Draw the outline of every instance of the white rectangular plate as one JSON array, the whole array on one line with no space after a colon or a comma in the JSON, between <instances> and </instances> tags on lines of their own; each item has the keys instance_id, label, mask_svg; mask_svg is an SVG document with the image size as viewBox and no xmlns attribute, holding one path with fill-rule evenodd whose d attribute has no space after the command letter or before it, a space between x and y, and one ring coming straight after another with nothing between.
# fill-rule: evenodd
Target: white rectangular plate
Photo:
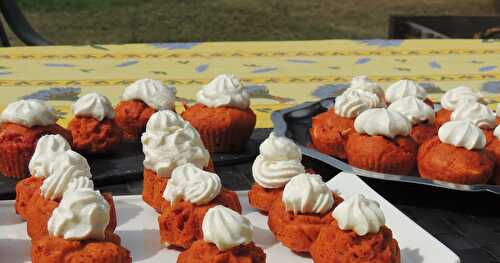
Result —
<instances>
[{"instance_id":1,"label":"white rectangular plate","mask_svg":"<svg viewBox=\"0 0 500 263\"><path fill-rule=\"evenodd\" d=\"M345 198L351 195L361 193L367 197L378 201L385 214L387 224L392 230L401 248L402 262L407 263L430 263L434 262L447 263L460 263L458 256L423 229L374 191L355 175L345 173L341 173L328 182L328 186ZM116 232L122 238L122 245L130 250L134 262L148 262L152 263L175 262L179 251L165 248L160 242L157 220L158 214L143 202L140 196L119 196L114 198L118 214L118 226ZM26 226L15 213L13 201L0 201L0 253L2 262L31 262L31 243L26 233ZM267 217L249 207L246 192L238 192L243 208L244 215L251 220L255 228L255 243L266 250L267 262L308 263L313 262L310 258L294 254L275 240L267 225Z\"/></svg>"}]
</instances>

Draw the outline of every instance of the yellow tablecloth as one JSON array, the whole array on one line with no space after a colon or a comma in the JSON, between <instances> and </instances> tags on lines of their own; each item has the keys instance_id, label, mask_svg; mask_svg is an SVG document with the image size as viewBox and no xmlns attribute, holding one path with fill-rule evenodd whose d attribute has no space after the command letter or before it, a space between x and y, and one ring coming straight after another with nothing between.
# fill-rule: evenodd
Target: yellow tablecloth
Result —
<instances>
[{"instance_id":1,"label":"yellow tablecloth","mask_svg":"<svg viewBox=\"0 0 500 263\"><path fill-rule=\"evenodd\" d=\"M116 104L125 86L139 78L152 78L159 79L177 88L179 101L193 102L197 90L215 76L222 73L233 73L243 80L252 96L252 107L258 115L258 127L271 127L270 114L273 110L291 106L302 102L315 100L341 92L355 75L366 75L385 87L402 78L414 79L424 85L433 99L438 99L443 92L459 85L470 86L486 94L494 103L500 96L500 41L465 40L326 40L322 41L181 43L34 47L0 48L0 107L20 98L35 98L47 100L57 108L63 117L60 122L64 125L72 115L70 105L78 96L90 92L99 92L109 97Z\"/></svg>"}]
</instances>

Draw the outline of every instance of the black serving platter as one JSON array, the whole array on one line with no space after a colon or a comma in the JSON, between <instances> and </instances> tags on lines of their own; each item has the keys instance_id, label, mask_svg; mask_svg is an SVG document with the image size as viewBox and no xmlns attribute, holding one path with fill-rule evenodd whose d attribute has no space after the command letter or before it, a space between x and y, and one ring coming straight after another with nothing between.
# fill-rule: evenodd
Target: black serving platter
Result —
<instances>
[{"instance_id":1,"label":"black serving platter","mask_svg":"<svg viewBox=\"0 0 500 263\"><path fill-rule=\"evenodd\" d=\"M383 182L390 183L399 187L402 185L428 187L449 191L476 192L484 192L486 193L500 195L500 186L483 184L477 185L465 185L427 179L416 176L407 176L379 173L356 168L341 160L331 156L323 154L311 147L311 143L309 133L313 117L316 115L326 111L334 105L335 98L328 98L315 102L308 102L292 107L276 111L272 113L272 119L274 126L274 132L279 135L283 135L288 137L295 141L302 149L303 154L310 157L325 163L339 170L359 175L376 184L380 184Z\"/></svg>"}]
</instances>

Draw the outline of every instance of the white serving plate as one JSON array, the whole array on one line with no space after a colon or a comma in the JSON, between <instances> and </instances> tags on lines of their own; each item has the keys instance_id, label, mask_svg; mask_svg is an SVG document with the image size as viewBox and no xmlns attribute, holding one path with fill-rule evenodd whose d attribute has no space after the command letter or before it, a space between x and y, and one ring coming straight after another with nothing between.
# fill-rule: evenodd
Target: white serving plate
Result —
<instances>
[{"instance_id":1,"label":"white serving plate","mask_svg":"<svg viewBox=\"0 0 500 263\"><path fill-rule=\"evenodd\" d=\"M378 201L386 217L387 224L392 230L401 250L402 262L407 263L456 263L460 262L458 256L379 195L354 174L340 173L328 182L328 186L344 197L359 193L363 194L367 197ZM153 263L176 262L178 251L165 248L160 242L157 220L157 213L143 202L140 196L119 196L114 198L118 214L118 226L116 232L122 238L122 245L130 250L134 262L148 262ZM0 201L0 261L12 263L19 262L31 262L31 243L26 233L26 224L14 213L14 201ZM282 245L274 238L267 225L267 217L249 207L246 192L238 192L242 205L244 215L250 219L255 229L255 235L254 240L257 245L265 249L267 256L267 262L308 263L312 262L311 258L295 254Z\"/></svg>"}]
</instances>

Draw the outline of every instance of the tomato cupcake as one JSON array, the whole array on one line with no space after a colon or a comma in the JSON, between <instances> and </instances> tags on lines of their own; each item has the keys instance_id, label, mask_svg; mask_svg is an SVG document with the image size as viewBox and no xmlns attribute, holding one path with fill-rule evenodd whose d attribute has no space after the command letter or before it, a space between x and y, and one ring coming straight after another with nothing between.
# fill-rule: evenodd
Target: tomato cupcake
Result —
<instances>
[{"instance_id":1,"label":"tomato cupcake","mask_svg":"<svg viewBox=\"0 0 500 263\"><path fill-rule=\"evenodd\" d=\"M219 176L216 174L204 171L192 164L185 164L174 169L163 194L165 201L162 207L162 213L158 218L161 240L165 245L188 249L195 241L203 238L202 227L202 222L207 210L218 205L223 205L241 214L241 206L238 197L235 192L223 188Z\"/></svg>"},{"instance_id":2,"label":"tomato cupcake","mask_svg":"<svg viewBox=\"0 0 500 263\"><path fill-rule=\"evenodd\" d=\"M198 130L205 145L209 152L216 152L233 153L242 151L251 135L256 123L256 116L250 107L250 95L246 92L242 83L235 76L223 74L218 76L201 89L197 94L197 102L194 106L189 107L182 113L182 117Z\"/></svg>"},{"instance_id":3,"label":"tomato cupcake","mask_svg":"<svg viewBox=\"0 0 500 263\"><path fill-rule=\"evenodd\" d=\"M374 263L401 263L401 258L398 243L393 237L392 232L385 224L385 217L377 202L367 199L362 195L358 194L347 199L335 208L332 215L335 220L327 226L323 227L314 243L312 244L310 253L315 263L363 263L367 262Z\"/></svg>"},{"instance_id":4,"label":"tomato cupcake","mask_svg":"<svg viewBox=\"0 0 500 263\"><path fill-rule=\"evenodd\" d=\"M446 92L441 98L441 105L442 109L439 110L436 114L436 125L439 127L446 122L450 120L451 114L456 108L461 100L467 101L474 101L483 104L487 104L486 99L480 93L475 91L468 87L460 86Z\"/></svg>"},{"instance_id":5,"label":"tomato cupcake","mask_svg":"<svg viewBox=\"0 0 500 263\"><path fill-rule=\"evenodd\" d=\"M474 101L461 101L456 108L452 113L450 119L453 121L464 120L468 120L474 125L480 128L484 132L486 139L488 145L493 139L493 130L497 127L495 113L487 106Z\"/></svg>"},{"instance_id":6,"label":"tomato cupcake","mask_svg":"<svg viewBox=\"0 0 500 263\"><path fill-rule=\"evenodd\" d=\"M275 199L280 197L285 185L289 182L290 179L297 175L305 172L305 169L301 162L302 158L302 153L299 147L291 140L285 137L278 137L272 132L267 139L260 145L260 154L255 160L252 166L252 174L255 182L248 194L249 202L251 206L264 213L268 211Z\"/></svg>"},{"instance_id":7,"label":"tomato cupcake","mask_svg":"<svg viewBox=\"0 0 500 263\"><path fill-rule=\"evenodd\" d=\"M78 99L73 105L73 112L75 116L68 124L68 129L72 136L73 140L73 149L79 152L89 154L97 154L109 152L121 142L122 136L121 130L116 124L114 120L114 111L110 101L105 96L95 93L89 93Z\"/></svg>"},{"instance_id":8,"label":"tomato cupcake","mask_svg":"<svg viewBox=\"0 0 500 263\"><path fill-rule=\"evenodd\" d=\"M57 124L58 117L55 110L49 105L42 100L22 100L11 103L4 109L0 116L0 172L5 176L13 178L21 179L29 176L28 164L34 151L38 139L45 134L59 134L64 137L71 143L71 135L62 127Z\"/></svg>"},{"instance_id":9,"label":"tomato cupcake","mask_svg":"<svg viewBox=\"0 0 500 263\"><path fill-rule=\"evenodd\" d=\"M385 94L385 101L389 104L391 104L398 100L409 96L413 96L423 101L432 108L434 108L433 102L429 99L426 90L420 85L414 81L406 79L403 79L389 86Z\"/></svg>"},{"instance_id":10,"label":"tomato cupcake","mask_svg":"<svg viewBox=\"0 0 500 263\"><path fill-rule=\"evenodd\" d=\"M355 132L350 135L347 141L346 150L348 162L353 166L363 169L376 172L403 175L408 175L414 169L418 145L410 135L412 126L410 122L406 117L399 113L385 109L369 109L360 114L356 119L354 123Z\"/></svg>"},{"instance_id":11,"label":"tomato cupcake","mask_svg":"<svg viewBox=\"0 0 500 263\"><path fill-rule=\"evenodd\" d=\"M99 192L91 189L79 189L65 195L46 223L48 231L48 235L38 240L33 240L32 247L32 261L35 263L46 263L79 262L83 263L100 262L127 263L132 262L129 251L120 245L120 237L115 234L107 228L110 221L110 208L107 202Z\"/></svg>"},{"instance_id":12,"label":"tomato cupcake","mask_svg":"<svg viewBox=\"0 0 500 263\"><path fill-rule=\"evenodd\" d=\"M410 135L415 141L419 145L437 135L438 129L434 124L435 120L435 113L433 109L426 103L420 99L414 96L407 96L402 98L395 101L389 105L388 110L398 112L405 116L411 123L412 127L411 130Z\"/></svg>"},{"instance_id":13,"label":"tomato cupcake","mask_svg":"<svg viewBox=\"0 0 500 263\"><path fill-rule=\"evenodd\" d=\"M498 185L500 185L500 126L497 126L494 131L493 134L494 136L490 143L487 144L486 149L491 155L495 157L495 161L496 161L495 165L494 174L492 179L492 183Z\"/></svg>"},{"instance_id":14,"label":"tomato cupcake","mask_svg":"<svg viewBox=\"0 0 500 263\"><path fill-rule=\"evenodd\" d=\"M219 205L212 208L208 209L202 223L203 240L198 240L188 249L180 253L176 263L203 263L207 262L228 263L266 263L266 256L263 250L252 242L253 236L253 227L248 219L234 211L224 206Z\"/></svg>"},{"instance_id":15,"label":"tomato cupcake","mask_svg":"<svg viewBox=\"0 0 500 263\"><path fill-rule=\"evenodd\" d=\"M176 167L184 164L191 163L201 169L205 169L212 170L209 153L205 148L197 131L189 123L185 121L176 113L172 111L164 110L153 114L147 124L146 130L142 135L141 139L145 156L144 165L144 173L143 200L158 211L161 211L161 205L164 201L163 194L168 179L173 171Z\"/></svg>"},{"instance_id":16,"label":"tomato cupcake","mask_svg":"<svg viewBox=\"0 0 500 263\"><path fill-rule=\"evenodd\" d=\"M137 142L145 128L146 124L151 116L151 115L160 110L170 110L175 111L176 90L172 87L165 87L160 80L146 79L141 79L136 81L126 88L122 96L121 101L115 108L115 122L122 131L123 139L128 142Z\"/></svg>"},{"instance_id":17,"label":"tomato cupcake","mask_svg":"<svg viewBox=\"0 0 500 263\"><path fill-rule=\"evenodd\" d=\"M333 219L330 212L343 200L330 191L319 175L313 174L301 174L292 178L286 185L281 198L276 199L268 213L268 224L275 237L285 246L296 252L309 252L310 247L320 232L321 228L331 223Z\"/></svg>"},{"instance_id":18,"label":"tomato cupcake","mask_svg":"<svg viewBox=\"0 0 500 263\"><path fill-rule=\"evenodd\" d=\"M438 132L438 136L424 143L420 148L418 152L418 170L421 177L434 180L438 180L460 184L485 184L492 177L495 164L495 158L489 152L484 149L486 145L486 138L483 132L477 127L468 121L450 121L441 126Z\"/></svg>"}]
</instances>

